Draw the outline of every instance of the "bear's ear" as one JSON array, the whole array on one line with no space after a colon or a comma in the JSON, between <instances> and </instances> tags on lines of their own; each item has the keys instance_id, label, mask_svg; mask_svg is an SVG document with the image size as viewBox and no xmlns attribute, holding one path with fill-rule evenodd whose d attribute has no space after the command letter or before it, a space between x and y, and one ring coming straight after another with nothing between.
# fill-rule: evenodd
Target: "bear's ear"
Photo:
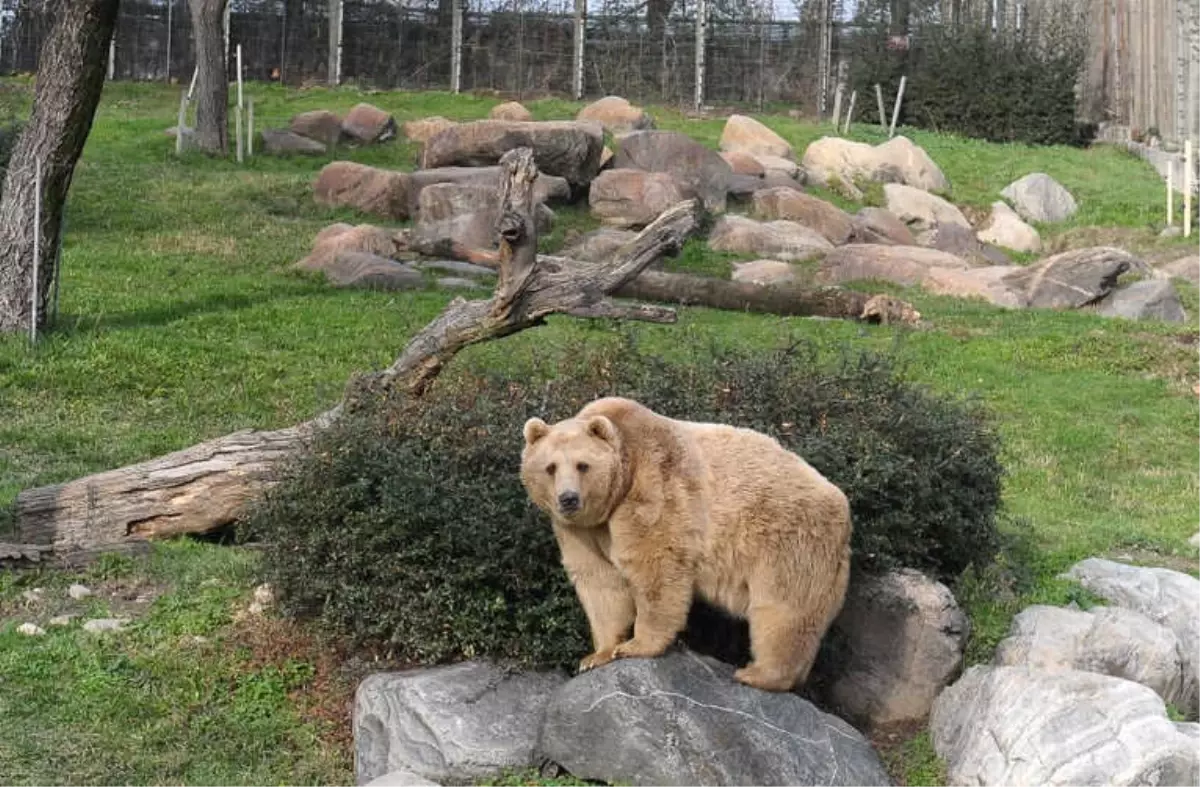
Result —
<instances>
[{"instance_id":1,"label":"bear's ear","mask_svg":"<svg viewBox=\"0 0 1200 787\"><path fill-rule=\"evenodd\" d=\"M610 419L604 416L599 415L591 418L588 423L587 429L589 434L611 444L615 444L617 440L617 434L616 427Z\"/></svg>"},{"instance_id":2,"label":"bear's ear","mask_svg":"<svg viewBox=\"0 0 1200 787\"><path fill-rule=\"evenodd\" d=\"M550 430L549 425L540 418L534 417L528 420L524 426L524 438L527 445L532 445L546 435Z\"/></svg>"}]
</instances>

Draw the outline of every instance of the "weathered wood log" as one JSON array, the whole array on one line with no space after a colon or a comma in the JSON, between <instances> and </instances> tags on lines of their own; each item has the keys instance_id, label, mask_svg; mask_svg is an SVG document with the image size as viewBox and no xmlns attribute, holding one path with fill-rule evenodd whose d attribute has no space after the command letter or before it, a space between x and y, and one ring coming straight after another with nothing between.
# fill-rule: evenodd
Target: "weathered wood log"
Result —
<instances>
[{"instance_id":1,"label":"weathered wood log","mask_svg":"<svg viewBox=\"0 0 1200 787\"><path fill-rule=\"evenodd\" d=\"M605 299L669 250L678 248L696 225L696 202L683 202L666 212L609 262L563 266L560 262L539 257L532 210L532 183L537 174L531 150L512 150L502 161L505 175L499 225L498 282L492 298L482 301L453 300L441 315L411 339L396 361L386 370L360 378L349 386L346 400L312 421L277 431L240 431L160 458L57 485L20 492L15 505L18 541L52 547L57 555L124 547L144 539L215 531L235 521L249 501L271 483L282 461L294 455L316 431L336 421L363 390L420 396L454 354L470 344L499 338L540 324L553 313L671 321L675 312L656 306L629 307Z\"/></svg>"}]
</instances>

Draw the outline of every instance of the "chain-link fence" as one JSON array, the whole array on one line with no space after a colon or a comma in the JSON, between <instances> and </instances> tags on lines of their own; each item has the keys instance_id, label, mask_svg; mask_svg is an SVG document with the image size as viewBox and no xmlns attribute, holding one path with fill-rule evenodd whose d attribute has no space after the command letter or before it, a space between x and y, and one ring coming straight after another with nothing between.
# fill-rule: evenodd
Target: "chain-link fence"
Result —
<instances>
[{"instance_id":1,"label":"chain-link fence","mask_svg":"<svg viewBox=\"0 0 1200 787\"><path fill-rule=\"evenodd\" d=\"M791 0L799 18L784 20L758 0L608 0L231 0L228 16L230 49L241 44L244 79L290 83L354 82L378 88L492 90L522 98L549 95L591 97L616 93L634 100L692 107L695 103L760 105L780 102L817 112L825 85L819 74L836 55L841 25L828 11L838 0ZM188 0L123 0L113 44L109 75L115 79L189 81L194 68ZM0 0L0 72L33 72L50 21L49 0ZM653 23L647 10L651 6L667 11ZM330 20L341 20L340 48ZM704 38L703 58L697 58L698 36ZM702 12L707 23L703 28L695 21ZM462 31L457 49L453 33ZM819 5L823 12L803 13Z\"/></svg>"}]
</instances>

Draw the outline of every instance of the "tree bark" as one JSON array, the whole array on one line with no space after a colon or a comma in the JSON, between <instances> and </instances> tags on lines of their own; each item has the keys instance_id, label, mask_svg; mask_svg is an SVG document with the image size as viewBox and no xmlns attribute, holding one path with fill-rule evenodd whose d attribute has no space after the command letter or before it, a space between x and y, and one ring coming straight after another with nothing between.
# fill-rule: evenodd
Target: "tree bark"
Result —
<instances>
[{"instance_id":1,"label":"tree bark","mask_svg":"<svg viewBox=\"0 0 1200 787\"><path fill-rule=\"evenodd\" d=\"M74 170L87 138L103 87L109 44L117 18L118 0L59 0L54 9L54 22L40 54L31 116L13 150L0 198L0 333L29 330L33 296L35 175L36 165L41 169L41 219L36 283L38 327L44 326L48 293L60 237L63 213Z\"/></svg>"},{"instance_id":2,"label":"tree bark","mask_svg":"<svg viewBox=\"0 0 1200 787\"><path fill-rule=\"evenodd\" d=\"M472 344L505 336L541 324L551 313L671 321L675 312L656 306L624 306L605 299L668 250L677 248L696 226L697 202L682 202L664 213L612 260L601 263L564 265L560 259L538 257L532 198L537 171L531 150L523 148L505 154L499 227L498 282L491 299L480 301L453 300L441 315L411 339L395 363L386 370L354 380L343 403L310 422L275 431L242 431L143 463L20 493L16 502L17 541L25 545L51 546L59 559L102 549L121 549L144 539L216 530L237 520L246 503L272 482L281 462L294 455L316 431L328 427L366 396L393 392L420 397L456 352Z\"/></svg>"},{"instance_id":3,"label":"tree bark","mask_svg":"<svg viewBox=\"0 0 1200 787\"><path fill-rule=\"evenodd\" d=\"M189 0L197 66L195 145L205 152L224 155L228 149L228 78L223 23L225 6L228 0Z\"/></svg>"}]
</instances>

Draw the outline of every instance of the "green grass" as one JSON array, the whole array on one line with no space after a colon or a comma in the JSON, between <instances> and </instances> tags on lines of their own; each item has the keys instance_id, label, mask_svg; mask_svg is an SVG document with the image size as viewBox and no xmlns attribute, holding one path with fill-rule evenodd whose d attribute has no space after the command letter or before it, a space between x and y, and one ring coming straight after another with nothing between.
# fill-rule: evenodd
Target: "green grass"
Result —
<instances>
[{"instance_id":1,"label":"green grass","mask_svg":"<svg viewBox=\"0 0 1200 787\"><path fill-rule=\"evenodd\" d=\"M157 86L109 83L72 188L64 248L61 308L55 328L32 349L20 338L0 339L0 509L21 490L135 462L239 429L280 427L304 420L337 401L350 374L388 365L412 334L436 315L453 294L339 291L287 268L306 254L317 231L332 221L374 221L314 204L310 188L317 169L337 157L393 168L412 168L417 150L404 142L298 160L255 156L243 166L190 154L177 159L163 129L174 124L179 92ZM1062 603L1082 596L1054 575L1087 555L1132 552L1143 559L1193 563L1198 491L1196 327L1113 321L1083 313L1017 312L897 288L855 285L904 294L931 324L919 330L685 308L677 326L639 326L642 342L678 356L714 341L767 347L793 336L893 351L907 362L910 376L947 395L978 395L992 408L1003 436L1009 530L1028 530L1033 554L1020 565L993 567L966 582L960 592L976 626L970 658L985 660L1015 611L1033 599ZM165 589L131 631L111 640L88 640L73 628L30 639L12 633L21 611L10 610L0 636L0 770L6 782L249 783L350 780L348 751L324 740L298 714L296 697L310 696L311 661L258 663L240 647L230 609L253 583L254 556L239 549L172 545L141 559L108 558L91 569L95 582L136 576ZM996 145L904 128L946 171L957 203L985 209L1008 182L1033 170L1050 173L1077 196L1081 211L1069 223L1043 231L1051 238L1100 224L1154 236L1162 184L1144 162L1118 151ZM372 101L404 120L439 114L459 120L483 117L500 99L468 96L285 89L252 84L258 125L282 125L296 112ZM556 317L545 327L467 351L478 361L517 368L554 345L599 328ZM726 276L735 257L712 253L693 240L667 268ZM723 122L651 107L660 127L681 130L715 147ZM773 115L763 119L800 150L829 129ZM584 210L564 209L543 250L554 251L569 235L596 226ZM0 599L14 600L32 582L61 588L65 575L0 575ZM539 119L571 117L579 105L550 99L527 105ZM938 780L915 743L913 772ZM879 130L860 125L853 137L878 143ZM183 645L195 634L210 640L203 649ZM1191 288L1184 295L1194 317L1198 298ZM5 90L0 101L25 100Z\"/></svg>"}]
</instances>

